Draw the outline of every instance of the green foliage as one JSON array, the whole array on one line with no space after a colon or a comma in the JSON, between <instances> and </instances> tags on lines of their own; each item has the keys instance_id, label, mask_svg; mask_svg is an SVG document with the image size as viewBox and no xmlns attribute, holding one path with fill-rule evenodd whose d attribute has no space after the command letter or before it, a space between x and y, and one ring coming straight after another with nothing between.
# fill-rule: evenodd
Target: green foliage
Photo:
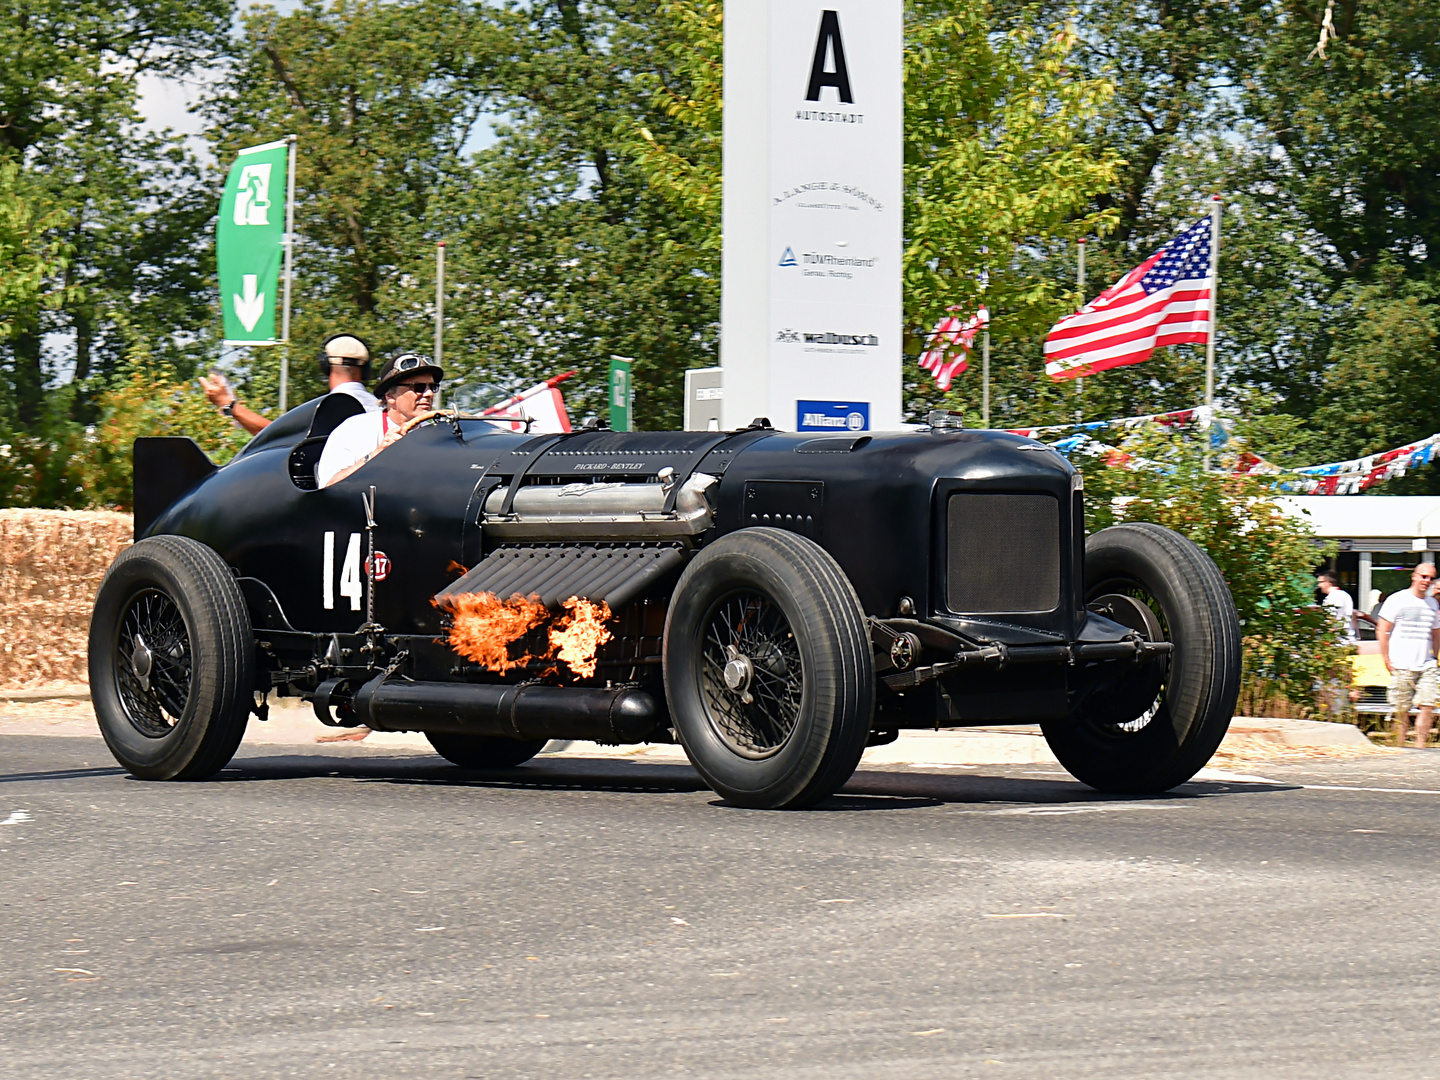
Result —
<instances>
[{"instance_id":1,"label":"green foliage","mask_svg":"<svg viewBox=\"0 0 1440 1080\"><path fill-rule=\"evenodd\" d=\"M1086 129L1111 94L1106 80L1077 77L1070 58L1077 38L1068 23L1040 29L1026 25L998 26L989 3L956 3L951 0L911 0L907 8L905 66L906 322L921 336L954 304L969 312L982 302L1017 335L1047 328L1074 295L1035 270L1034 248L1107 231L1119 215L1086 206L1116 181L1122 163L1113 151L1088 140ZM988 287L979 279L981 270L988 272Z\"/></svg>"},{"instance_id":2,"label":"green foliage","mask_svg":"<svg viewBox=\"0 0 1440 1080\"><path fill-rule=\"evenodd\" d=\"M1273 697L1276 690L1293 702L1314 705L1317 686L1333 677L1348 650L1338 643L1335 622L1314 600L1314 568L1333 552L1333 546L1320 545L1307 521L1283 513L1276 504L1274 483L1203 470L1201 446L1180 436L1150 434L1138 436L1123 447L1126 453L1159 465L1137 469L1123 461L1094 457L1078 462L1085 477L1087 532L1121 522L1151 522L1171 528L1195 542L1213 558L1229 585L1243 629L1245 694L1259 701Z\"/></svg>"},{"instance_id":3,"label":"green foliage","mask_svg":"<svg viewBox=\"0 0 1440 1080\"><path fill-rule=\"evenodd\" d=\"M61 216L30 189L31 185L17 162L0 159L0 342L9 337L13 329L15 314L39 304L58 306L62 293L47 289L47 282L62 272L66 264L63 246L51 235Z\"/></svg>"},{"instance_id":4,"label":"green foliage","mask_svg":"<svg viewBox=\"0 0 1440 1080\"><path fill-rule=\"evenodd\" d=\"M65 419L87 424L95 418L95 396L123 361L127 338L137 332L150 340L159 363L187 373L197 359L206 303L204 223L214 210L198 169L179 138L142 129L135 108L142 76L181 76L213 58L228 34L234 0L146 0L144 4L117 5L88 0L0 0L0 156L21 163L32 196L50 212L39 241L66 258L45 277L50 304L37 295L6 315L13 325L9 340L0 344L0 426L30 435L49 446L58 419L47 386L60 372L44 346L48 335L59 334L73 341L73 386ZM117 313L125 316L131 330L122 330Z\"/></svg>"}]
</instances>

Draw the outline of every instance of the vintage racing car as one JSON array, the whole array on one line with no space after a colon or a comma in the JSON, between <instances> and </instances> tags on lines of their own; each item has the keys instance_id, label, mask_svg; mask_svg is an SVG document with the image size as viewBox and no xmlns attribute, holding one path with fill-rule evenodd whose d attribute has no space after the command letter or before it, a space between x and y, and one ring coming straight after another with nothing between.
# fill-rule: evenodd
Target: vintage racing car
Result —
<instances>
[{"instance_id":1,"label":"vintage racing car","mask_svg":"<svg viewBox=\"0 0 1440 1080\"><path fill-rule=\"evenodd\" d=\"M762 420L740 431L617 433L598 428L542 437L504 430L477 418L438 413L347 479L319 490L313 471L327 435L359 405L337 394L292 409L219 469L187 438L142 438L135 443L135 544L118 557L99 588L88 647L91 691L102 732L119 763L141 779L199 779L231 760L252 713L265 719L268 694L305 697L325 724L423 732L442 756L468 769L514 768L554 739L623 743L678 741L706 783L730 802L756 808L806 807L843 786L868 746L892 741L902 729L1038 722L1058 759L1079 780L1107 792L1159 792L1188 780L1212 755L1228 727L1241 673L1239 630L1231 594L1213 562L1193 543L1159 526L1126 523L1085 537L1080 474L1060 455L1027 437L963 429L948 415L915 432L781 433Z\"/></svg>"}]
</instances>

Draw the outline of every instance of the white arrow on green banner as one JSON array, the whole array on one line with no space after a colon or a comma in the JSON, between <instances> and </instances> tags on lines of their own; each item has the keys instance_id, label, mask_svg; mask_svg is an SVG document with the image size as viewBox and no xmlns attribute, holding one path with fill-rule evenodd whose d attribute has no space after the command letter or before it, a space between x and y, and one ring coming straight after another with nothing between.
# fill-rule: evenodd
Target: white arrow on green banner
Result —
<instances>
[{"instance_id":1,"label":"white arrow on green banner","mask_svg":"<svg viewBox=\"0 0 1440 1080\"><path fill-rule=\"evenodd\" d=\"M225 345L276 345L276 304L285 238L290 142L281 140L240 150L227 178L217 224L217 259Z\"/></svg>"}]
</instances>

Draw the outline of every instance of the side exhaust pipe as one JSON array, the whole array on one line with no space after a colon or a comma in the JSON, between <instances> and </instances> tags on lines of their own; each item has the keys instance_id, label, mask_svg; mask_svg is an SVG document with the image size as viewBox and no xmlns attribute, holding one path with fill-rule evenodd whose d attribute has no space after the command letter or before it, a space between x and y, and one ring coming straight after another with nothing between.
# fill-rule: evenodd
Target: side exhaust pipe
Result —
<instances>
[{"instance_id":1,"label":"side exhaust pipe","mask_svg":"<svg viewBox=\"0 0 1440 1080\"><path fill-rule=\"evenodd\" d=\"M352 704L359 721L374 730L486 735L523 739L551 739L592 741L617 744L641 742L660 725L660 710L652 694L635 688L601 689L567 687L426 682L386 682L382 676L363 685L355 695Z\"/></svg>"}]
</instances>

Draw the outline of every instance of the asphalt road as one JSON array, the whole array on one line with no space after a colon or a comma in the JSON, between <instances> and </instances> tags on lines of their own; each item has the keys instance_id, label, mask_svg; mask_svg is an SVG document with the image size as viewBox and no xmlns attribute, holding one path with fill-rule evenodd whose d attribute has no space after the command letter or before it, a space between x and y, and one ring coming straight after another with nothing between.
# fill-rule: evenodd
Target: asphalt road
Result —
<instances>
[{"instance_id":1,"label":"asphalt road","mask_svg":"<svg viewBox=\"0 0 1440 1080\"><path fill-rule=\"evenodd\" d=\"M1105 799L1043 766L864 772L823 809L802 813L746 812L721 805L684 766L545 761L484 781L425 756L388 756L360 746L241 758L214 783L158 786L125 778L96 739L8 736L0 740L0 1054L6 1077L622 1077L791 1078L1440 1076L1440 751L1307 767L1256 767L1277 783L1195 782L1162 799Z\"/></svg>"}]
</instances>

